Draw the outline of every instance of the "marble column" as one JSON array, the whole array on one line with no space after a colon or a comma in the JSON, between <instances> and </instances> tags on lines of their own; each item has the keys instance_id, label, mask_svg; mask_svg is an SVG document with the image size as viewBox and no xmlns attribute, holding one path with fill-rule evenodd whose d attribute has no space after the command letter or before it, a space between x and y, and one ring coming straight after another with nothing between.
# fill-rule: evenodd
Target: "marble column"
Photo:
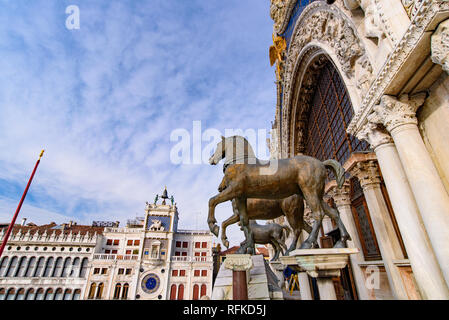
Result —
<instances>
[{"instance_id":1,"label":"marble column","mask_svg":"<svg viewBox=\"0 0 449 320\"><path fill-rule=\"evenodd\" d=\"M298 281L299 283L301 300L313 300L313 298L309 280L307 273L308 272L298 272Z\"/></svg>"},{"instance_id":2,"label":"marble column","mask_svg":"<svg viewBox=\"0 0 449 320\"><path fill-rule=\"evenodd\" d=\"M352 213L350 193L350 183L346 181L340 190L337 186L334 179L330 184L328 193L332 196L339 212L341 219L352 239L347 241L347 246L350 248L358 248L360 252L356 254L350 255L350 259L351 267L355 281L358 297L361 300L369 300L370 296L365 283L366 280L363 271L358 264L364 260L362 250L362 246Z\"/></svg>"},{"instance_id":3,"label":"marble column","mask_svg":"<svg viewBox=\"0 0 449 320\"><path fill-rule=\"evenodd\" d=\"M357 177L363 190L375 232L389 282L392 292L396 299L404 300L409 299L398 267L394 264L394 260L404 259L401 248L394 229L380 186L381 180L374 154L360 154L361 161L356 162L354 167L349 171L352 175Z\"/></svg>"},{"instance_id":4,"label":"marble column","mask_svg":"<svg viewBox=\"0 0 449 320\"><path fill-rule=\"evenodd\" d=\"M420 94L410 98L405 94L398 99L384 94L379 104L374 107L374 112L367 117L370 122L383 124L390 133L394 141L403 167L413 193L424 224L447 285L449 285L449 196L421 137L417 124L416 111L425 102L425 94Z\"/></svg>"},{"instance_id":5,"label":"marble column","mask_svg":"<svg viewBox=\"0 0 449 320\"><path fill-rule=\"evenodd\" d=\"M445 281L431 245L415 200L400 160L395 146L389 134L383 128L376 124L372 123L368 123L361 132L356 136L360 139L366 140L373 148L376 154L377 158L395 215L415 278L420 292L423 299L449 299L449 291L446 285Z\"/></svg>"},{"instance_id":6,"label":"marble column","mask_svg":"<svg viewBox=\"0 0 449 320\"><path fill-rule=\"evenodd\" d=\"M249 271L253 266L251 255L247 254L230 254L226 255L226 259L224 263L225 268L232 270L233 275L232 288L233 296L233 300L248 300L248 289L249 275Z\"/></svg>"}]
</instances>

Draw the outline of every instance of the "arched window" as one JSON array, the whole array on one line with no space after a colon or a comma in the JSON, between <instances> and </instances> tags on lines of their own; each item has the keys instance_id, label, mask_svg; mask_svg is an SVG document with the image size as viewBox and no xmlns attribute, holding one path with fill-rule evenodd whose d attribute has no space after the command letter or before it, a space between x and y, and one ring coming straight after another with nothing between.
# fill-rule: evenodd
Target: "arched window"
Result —
<instances>
[{"instance_id":1,"label":"arched window","mask_svg":"<svg viewBox=\"0 0 449 320\"><path fill-rule=\"evenodd\" d=\"M34 300L35 298L35 290L33 288L29 288L31 289L28 289L25 299L26 300Z\"/></svg>"},{"instance_id":2,"label":"arched window","mask_svg":"<svg viewBox=\"0 0 449 320\"><path fill-rule=\"evenodd\" d=\"M74 292L72 300L78 300L80 299L81 291L80 289L76 289Z\"/></svg>"},{"instance_id":3,"label":"arched window","mask_svg":"<svg viewBox=\"0 0 449 320\"><path fill-rule=\"evenodd\" d=\"M40 257L38 260L37 266L34 272L33 277L38 277L42 275L42 271L44 267L45 262L45 258L44 257Z\"/></svg>"},{"instance_id":4,"label":"arched window","mask_svg":"<svg viewBox=\"0 0 449 320\"><path fill-rule=\"evenodd\" d=\"M45 300L53 300L54 298L54 290L52 288L48 288L45 293L44 301Z\"/></svg>"},{"instance_id":5,"label":"arched window","mask_svg":"<svg viewBox=\"0 0 449 320\"><path fill-rule=\"evenodd\" d=\"M5 294L6 290L4 288L0 288L0 301L5 299Z\"/></svg>"},{"instance_id":6,"label":"arched window","mask_svg":"<svg viewBox=\"0 0 449 320\"><path fill-rule=\"evenodd\" d=\"M103 293L104 285L105 284L101 283L98 286L96 296L95 298L97 299L101 299Z\"/></svg>"},{"instance_id":7,"label":"arched window","mask_svg":"<svg viewBox=\"0 0 449 320\"><path fill-rule=\"evenodd\" d=\"M36 300L43 300L44 296L44 289L40 288L39 288L36 293L35 301Z\"/></svg>"},{"instance_id":8,"label":"arched window","mask_svg":"<svg viewBox=\"0 0 449 320\"><path fill-rule=\"evenodd\" d=\"M88 299L93 299L95 295L96 287L96 283L92 283L89 290Z\"/></svg>"},{"instance_id":9,"label":"arched window","mask_svg":"<svg viewBox=\"0 0 449 320\"><path fill-rule=\"evenodd\" d=\"M88 258L84 258L82 261L81 266L81 268L79 276L80 278L84 278L87 272Z\"/></svg>"},{"instance_id":10,"label":"arched window","mask_svg":"<svg viewBox=\"0 0 449 320\"><path fill-rule=\"evenodd\" d=\"M25 290L22 288L20 288L17 292L17 294L15 300L24 300L25 296Z\"/></svg>"},{"instance_id":11,"label":"arched window","mask_svg":"<svg viewBox=\"0 0 449 320\"><path fill-rule=\"evenodd\" d=\"M58 257L56 260L55 266L52 275L52 277L60 277L61 275L62 267L63 263L63 259L62 257Z\"/></svg>"},{"instance_id":12,"label":"arched window","mask_svg":"<svg viewBox=\"0 0 449 320\"><path fill-rule=\"evenodd\" d=\"M63 294L63 290L60 288L58 288L55 293L54 301L55 300L62 300Z\"/></svg>"},{"instance_id":13,"label":"arched window","mask_svg":"<svg viewBox=\"0 0 449 320\"><path fill-rule=\"evenodd\" d=\"M63 300L71 300L72 296L72 290L70 289L66 289L64 292Z\"/></svg>"},{"instance_id":14,"label":"arched window","mask_svg":"<svg viewBox=\"0 0 449 320\"><path fill-rule=\"evenodd\" d=\"M69 257L67 257L64 262L63 271L62 269L61 277L68 277L70 271L69 271L71 263L71 258Z\"/></svg>"},{"instance_id":15,"label":"arched window","mask_svg":"<svg viewBox=\"0 0 449 320\"><path fill-rule=\"evenodd\" d=\"M36 259L35 257L31 257L28 261L28 264L24 277L31 277L36 265Z\"/></svg>"},{"instance_id":16,"label":"arched window","mask_svg":"<svg viewBox=\"0 0 449 320\"><path fill-rule=\"evenodd\" d=\"M16 269L16 273L15 271L14 277L20 277L24 276L26 264L26 257L24 256L25 257L21 257L19 261L18 267Z\"/></svg>"},{"instance_id":17,"label":"arched window","mask_svg":"<svg viewBox=\"0 0 449 320\"><path fill-rule=\"evenodd\" d=\"M122 298L123 300L124 298L124 300L128 298L129 285L130 284L126 283L123 285Z\"/></svg>"},{"instance_id":18,"label":"arched window","mask_svg":"<svg viewBox=\"0 0 449 320\"><path fill-rule=\"evenodd\" d=\"M202 284L201 287L201 291L200 298L207 295L207 286L204 284Z\"/></svg>"},{"instance_id":19,"label":"arched window","mask_svg":"<svg viewBox=\"0 0 449 320\"><path fill-rule=\"evenodd\" d=\"M6 300L14 300L16 291L14 288L11 288L7 291Z\"/></svg>"},{"instance_id":20,"label":"arched window","mask_svg":"<svg viewBox=\"0 0 449 320\"><path fill-rule=\"evenodd\" d=\"M14 273L17 266L18 259L15 255L10 261L9 266L7 272L5 276L8 277L12 277Z\"/></svg>"},{"instance_id":21,"label":"arched window","mask_svg":"<svg viewBox=\"0 0 449 320\"><path fill-rule=\"evenodd\" d=\"M180 284L178 288L178 295L177 300L183 300L184 289L184 285L182 284Z\"/></svg>"},{"instance_id":22,"label":"arched window","mask_svg":"<svg viewBox=\"0 0 449 320\"><path fill-rule=\"evenodd\" d=\"M170 300L176 300L176 296L177 286L174 284L171 285L170 296Z\"/></svg>"},{"instance_id":23,"label":"arched window","mask_svg":"<svg viewBox=\"0 0 449 320\"><path fill-rule=\"evenodd\" d=\"M199 287L196 283L193 288L193 300L198 300L199 296Z\"/></svg>"},{"instance_id":24,"label":"arched window","mask_svg":"<svg viewBox=\"0 0 449 320\"><path fill-rule=\"evenodd\" d=\"M80 268L80 257L79 259L78 257L74 259L72 263L72 269L70 273L69 277L77 277L79 276Z\"/></svg>"},{"instance_id":25,"label":"arched window","mask_svg":"<svg viewBox=\"0 0 449 320\"><path fill-rule=\"evenodd\" d=\"M120 297L121 288L121 284L119 283L117 283L115 287L114 294L113 298L115 299L119 299Z\"/></svg>"},{"instance_id":26,"label":"arched window","mask_svg":"<svg viewBox=\"0 0 449 320\"><path fill-rule=\"evenodd\" d=\"M53 257L49 257L46 262L45 267L43 274L43 277L49 277L53 268L53 264L54 260Z\"/></svg>"},{"instance_id":27,"label":"arched window","mask_svg":"<svg viewBox=\"0 0 449 320\"><path fill-rule=\"evenodd\" d=\"M0 277L6 276L5 275L9 259L7 256L5 256L1 259L0 268Z\"/></svg>"}]
</instances>

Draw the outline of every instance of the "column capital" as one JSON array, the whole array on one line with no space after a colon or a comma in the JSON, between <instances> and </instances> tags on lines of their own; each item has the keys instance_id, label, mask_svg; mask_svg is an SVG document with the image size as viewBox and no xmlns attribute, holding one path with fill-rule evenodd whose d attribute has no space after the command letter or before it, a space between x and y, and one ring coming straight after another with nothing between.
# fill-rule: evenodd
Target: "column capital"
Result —
<instances>
[{"instance_id":1,"label":"column capital","mask_svg":"<svg viewBox=\"0 0 449 320\"><path fill-rule=\"evenodd\" d=\"M433 34L431 38L431 61L442 66L443 70L449 73L449 19L439 24L437 29Z\"/></svg>"},{"instance_id":2,"label":"column capital","mask_svg":"<svg viewBox=\"0 0 449 320\"><path fill-rule=\"evenodd\" d=\"M381 179L377 164L377 160L369 160L365 161L359 162L351 169L350 174L358 178L360 183L361 187L365 190L369 188L376 187L381 183Z\"/></svg>"},{"instance_id":3,"label":"column capital","mask_svg":"<svg viewBox=\"0 0 449 320\"><path fill-rule=\"evenodd\" d=\"M384 125L389 132L403 125L410 124L417 125L418 121L416 117L416 112L420 106L422 106L426 97L426 93L420 93L411 97L409 97L406 93L399 98L387 95L382 96L380 103L374 106L373 111L374 112L367 116L369 122L380 124Z\"/></svg>"},{"instance_id":4,"label":"column capital","mask_svg":"<svg viewBox=\"0 0 449 320\"><path fill-rule=\"evenodd\" d=\"M252 263L251 255L247 254L227 254L224 263L224 265L226 269L230 269L234 271L246 271L250 270L253 266L253 261Z\"/></svg>"},{"instance_id":5,"label":"column capital","mask_svg":"<svg viewBox=\"0 0 449 320\"><path fill-rule=\"evenodd\" d=\"M337 207L337 208L345 206L350 206L351 204L350 189L350 185L348 181L345 181L345 182L341 188L339 189L335 181L331 182L335 182L328 186L330 187L329 188L327 192L334 200Z\"/></svg>"},{"instance_id":6,"label":"column capital","mask_svg":"<svg viewBox=\"0 0 449 320\"><path fill-rule=\"evenodd\" d=\"M380 124L372 122L368 122L356 135L359 140L364 140L368 142L374 150L375 149L380 146L385 144L392 143L393 140L388 132L383 128L382 128Z\"/></svg>"}]
</instances>

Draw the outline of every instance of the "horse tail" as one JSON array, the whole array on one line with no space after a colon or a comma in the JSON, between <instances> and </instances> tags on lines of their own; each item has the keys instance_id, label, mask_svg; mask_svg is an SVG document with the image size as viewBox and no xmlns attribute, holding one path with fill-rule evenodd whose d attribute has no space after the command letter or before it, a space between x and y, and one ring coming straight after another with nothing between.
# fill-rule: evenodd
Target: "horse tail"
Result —
<instances>
[{"instance_id":1,"label":"horse tail","mask_svg":"<svg viewBox=\"0 0 449 320\"><path fill-rule=\"evenodd\" d=\"M345 171L344 169L339 162L335 160L330 159L322 162L325 167L331 169L333 172L336 178L338 188L342 187L345 181Z\"/></svg>"},{"instance_id":2,"label":"horse tail","mask_svg":"<svg viewBox=\"0 0 449 320\"><path fill-rule=\"evenodd\" d=\"M282 234L283 238L286 239L289 237L290 233L290 228L288 226L284 225L283 227L282 225L282 228L284 232Z\"/></svg>"}]
</instances>

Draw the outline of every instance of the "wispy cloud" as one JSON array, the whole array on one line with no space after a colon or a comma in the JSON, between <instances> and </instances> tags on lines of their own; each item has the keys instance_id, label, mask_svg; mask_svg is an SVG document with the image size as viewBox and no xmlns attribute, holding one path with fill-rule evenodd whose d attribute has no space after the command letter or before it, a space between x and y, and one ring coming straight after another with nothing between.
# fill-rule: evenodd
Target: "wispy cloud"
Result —
<instances>
[{"instance_id":1,"label":"wispy cloud","mask_svg":"<svg viewBox=\"0 0 449 320\"><path fill-rule=\"evenodd\" d=\"M214 195L222 176L221 168L205 165L175 165L170 163L170 132L177 127L191 131L193 121L202 120L203 129L215 128L223 132L227 128L269 129L275 110L274 72L269 66L267 52L271 41L272 23L269 17L269 3L258 0L236 1L170 0L128 2L118 1L28 1L0 1L0 56L0 207L0 220L7 220L14 211L40 149L44 147L46 152L20 215L38 223L47 223L54 220L72 219L85 223L100 219L125 221L143 213L145 201L153 201L155 194L161 193L165 184L170 194L174 194L180 213L180 228L205 228L209 198ZM80 30L66 30L65 25L65 6L77 3L81 13ZM230 202L217 207L217 221L221 221L232 214ZM231 242L237 243L243 238L237 226L229 229Z\"/></svg>"}]
</instances>

